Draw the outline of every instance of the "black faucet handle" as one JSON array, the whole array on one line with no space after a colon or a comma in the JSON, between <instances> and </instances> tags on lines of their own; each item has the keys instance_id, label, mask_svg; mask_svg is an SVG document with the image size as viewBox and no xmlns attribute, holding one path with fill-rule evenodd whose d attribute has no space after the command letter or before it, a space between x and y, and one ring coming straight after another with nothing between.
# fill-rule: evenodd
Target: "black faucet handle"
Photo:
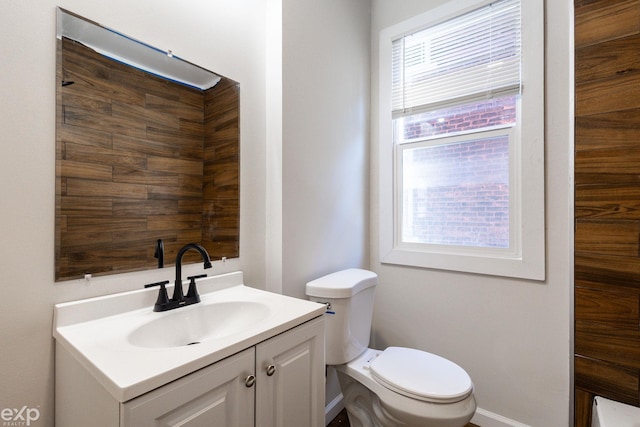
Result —
<instances>
[{"instance_id":1,"label":"black faucet handle","mask_svg":"<svg viewBox=\"0 0 640 427\"><path fill-rule=\"evenodd\" d=\"M144 288L148 288L158 286L160 286L162 290L163 287L171 282L169 280L165 280L160 282L152 283L144 285Z\"/></svg>"},{"instance_id":2,"label":"black faucet handle","mask_svg":"<svg viewBox=\"0 0 640 427\"><path fill-rule=\"evenodd\" d=\"M198 293L197 290L196 283L196 279L201 278L207 277L207 275L205 274L199 274L201 275L189 276L188 278L190 282L189 281L189 286L186 298L187 299L192 303L200 302L200 298Z\"/></svg>"},{"instance_id":3,"label":"black faucet handle","mask_svg":"<svg viewBox=\"0 0 640 427\"><path fill-rule=\"evenodd\" d=\"M168 280L164 281L148 284L143 287L147 288L159 286L160 288L156 302L154 306L154 311L157 312L166 310L168 306L169 302L168 293L167 295L166 285L171 282L169 282Z\"/></svg>"}]
</instances>

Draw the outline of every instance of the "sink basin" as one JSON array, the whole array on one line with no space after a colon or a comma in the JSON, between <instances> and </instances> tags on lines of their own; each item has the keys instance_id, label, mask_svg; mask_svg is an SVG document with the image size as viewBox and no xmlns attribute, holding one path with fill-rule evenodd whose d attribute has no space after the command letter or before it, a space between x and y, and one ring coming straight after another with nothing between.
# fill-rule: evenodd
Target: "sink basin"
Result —
<instances>
[{"instance_id":1,"label":"sink basin","mask_svg":"<svg viewBox=\"0 0 640 427\"><path fill-rule=\"evenodd\" d=\"M259 302L243 301L228 301L206 304L201 303L159 314L159 317L144 324L131 331L128 336L128 340L133 346L151 348L167 348L196 345L206 341L228 336L251 327L268 317L271 311L268 306Z\"/></svg>"}]
</instances>

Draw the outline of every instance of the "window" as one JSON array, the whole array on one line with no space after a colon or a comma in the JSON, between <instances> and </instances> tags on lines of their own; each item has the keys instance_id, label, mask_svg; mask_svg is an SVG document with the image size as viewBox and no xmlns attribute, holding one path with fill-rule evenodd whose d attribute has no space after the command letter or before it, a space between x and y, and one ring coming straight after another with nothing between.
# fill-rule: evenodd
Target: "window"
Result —
<instances>
[{"instance_id":1,"label":"window","mask_svg":"<svg viewBox=\"0 0 640 427\"><path fill-rule=\"evenodd\" d=\"M451 2L382 32L380 40L380 255L382 263L388 263L544 280L544 247L543 40L543 15L541 2L526 0L465 0Z\"/></svg>"}]
</instances>

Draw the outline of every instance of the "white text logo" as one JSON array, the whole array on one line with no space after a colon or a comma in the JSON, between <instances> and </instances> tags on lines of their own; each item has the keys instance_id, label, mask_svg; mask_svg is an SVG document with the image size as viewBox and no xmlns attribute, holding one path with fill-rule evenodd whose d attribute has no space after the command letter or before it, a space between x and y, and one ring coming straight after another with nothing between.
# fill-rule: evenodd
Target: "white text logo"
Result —
<instances>
[{"instance_id":1,"label":"white text logo","mask_svg":"<svg viewBox=\"0 0 640 427\"><path fill-rule=\"evenodd\" d=\"M40 417L40 412L38 408L30 408L25 405L21 408L6 408L0 411L0 418L3 422L2 426L31 426L32 421L37 421Z\"/></svg>"}]
</instances>

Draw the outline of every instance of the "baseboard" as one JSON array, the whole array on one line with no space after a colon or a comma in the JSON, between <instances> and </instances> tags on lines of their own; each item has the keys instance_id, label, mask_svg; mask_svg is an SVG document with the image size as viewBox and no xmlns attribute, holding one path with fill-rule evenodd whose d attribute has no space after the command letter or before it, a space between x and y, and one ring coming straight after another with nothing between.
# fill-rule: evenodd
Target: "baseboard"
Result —
<instances>
[{"instance_id":1,"label":"baseboard","mask_svg":"<svg viewBox=\"0 0 640 427\"><path fill-rule=\"evenodd\" d=\"M483 409L478 407L474 416L470 422L482 427L531 427L521 423Z\"/></svg>"},{"instance_id":2,"label":"baseboard","mask_svg":"<svg viewBox=\"0 0 640 427\"><path fill-rule=\"evenodd\" d=\"M344 409L343 396L340 392L331 402L329 402L325 408L325 427Z\"/></svg>"}]
</instances>

